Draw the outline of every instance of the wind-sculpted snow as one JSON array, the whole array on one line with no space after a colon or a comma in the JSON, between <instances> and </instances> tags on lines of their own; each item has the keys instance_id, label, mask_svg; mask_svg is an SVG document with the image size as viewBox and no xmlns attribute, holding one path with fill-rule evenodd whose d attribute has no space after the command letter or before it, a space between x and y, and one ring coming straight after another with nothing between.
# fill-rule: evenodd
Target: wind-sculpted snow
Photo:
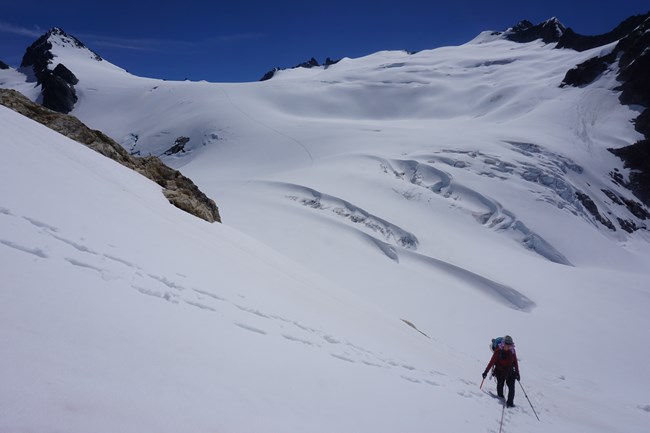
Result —
<instances>
[{"instance_id":1,"label":"wind-sculpted snow","mask_svg":"<svg viewBox=\"0 0 650 433\"><path fill-rule=\"evenodd\" d=\"M518 291L506 285L502 284L458 266L446 262L438 259L414 252L410 252L404 251L404 255L413 260L424 263L428 266L438 271L445 273L454 277L471 287L491 297L507 307L522 311L529 312L536 306L535 302L530 299Z\"/></svg>"},{"instance_id":2,"label":"wind-sculpted snow","mask_svg":"<svg viewBox=\"0 0 650 433\"><path fill-rule=\"evenodd\" d=\"M385 241L404 248L411 249L417 249L418 243L417 237L411 233L377 216L373 215L365 210L345 200L320 192L308 187L297 185L283 184L287 191L286 197L301 204L312 208L329 212L346 221L351 223L365 231L370 233L380 235ZM386 248L379 248L386 253ZM388 253L389 256L393 254Z\"/></svg>"},{"instance_id":3,"label":"wind-sculpted snow","mask_svg":"<svg viewBox=\"0 0 650 433\"><path fill-rule=\"evenodd\" d=\"M461 267L433 257L417 252L412 249L392 245L366 233L356 231L356 234L378 248L389 258L398 263L402 260L425 264L427 268L435 274L447 275L464 286L485 294L500 304L512 309L530 312L536 306L535 302L520 292L506 285L497 282Z\"/></svg>"},{"instance_id":4,"label":"wind-sculpted snow","mask_svg":"<svg viewBox=\"0 0 650 433\"><path fill-rule=\"evenodd\" d=\"M554 247L537 234L531 230L510 211L503 208L499 202L475 190L454 181L451 174L431 166L438 160L451 166L463 169L468 167L468 163L462 163L449 157L442 157L434 156L426 158L428 162L420 162L416 160L379 160L381 169L385 173L389 173L400 179L426 189L442 197L451 201L452 206L470 214L481 224L497 231L507 233L528 249L555 263L572 266L570 261ZM513 164L491 161L487 164L495 166L497 171L507 172Z\"/></svg>"}]
</instances>

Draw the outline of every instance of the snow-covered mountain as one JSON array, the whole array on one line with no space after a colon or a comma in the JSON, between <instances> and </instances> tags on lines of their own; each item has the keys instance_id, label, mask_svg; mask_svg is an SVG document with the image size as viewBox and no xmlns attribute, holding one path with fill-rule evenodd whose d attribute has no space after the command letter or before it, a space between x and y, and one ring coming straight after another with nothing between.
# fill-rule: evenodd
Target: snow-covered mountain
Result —
<instances>
[{"instance_id":1,"label":"snow-covered mountain","mask_svg":"<svg viewBox=\"0 0 650 433\"><path fill-rule=\"evenodd\" d=\"M3 152L0 189L0 255L3 271L0 336L10 352L1 358L0 431L103 431L348 432L499 431L501 404L479 388L491 338L508 333L516 340L524 387L540 418L539 422L518 386L515 409L507 410L502 431L645 432L650 418L648 320L650 244L648 208L628 189L631 169L611 151L645 139L633 123L645 107L621 104L618 57L584 84L566 85L567 72L592 60L618 54L624 34L580 50L556 47L565 35L577 37L554 18L538 26L522 23L505 32L484 32L466 44L413 53L385 51L320 67L277 70L270 80L254 83L173 82L133 76L56 28L37 44L46 47L41 72L64 79L76 98L69 113L114 138L134 155L157 155L189 177L218 204L224 224L209 224L167 205L157 185L6 108L0 107ZM46 98L26 62L23 68L0 70L0 86L17 89L36 102Z\"/></svg>"}]
</instances>

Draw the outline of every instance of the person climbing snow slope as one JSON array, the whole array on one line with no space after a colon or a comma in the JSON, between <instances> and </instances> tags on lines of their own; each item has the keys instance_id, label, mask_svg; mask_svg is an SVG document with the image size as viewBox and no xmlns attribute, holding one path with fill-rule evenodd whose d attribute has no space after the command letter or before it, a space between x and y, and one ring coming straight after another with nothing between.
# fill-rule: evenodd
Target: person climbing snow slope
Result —
<instances>
[{"instance_id":1,"label":"person climbing snow slope","mask_svg":"<svg viewBox=\"0 0 650 433\"><path fill-rule=\"evenodd\" d=\"M482 376L485 379L491 368L494 367L493 375L497 378L497 393L499 397L504 398L504 384L508 385L508 397L506 403L507 407L514 407L515 384L515 380L520 381L520 376L513 338L507 334L496 348Z\"/></svg>"}]
</instances>

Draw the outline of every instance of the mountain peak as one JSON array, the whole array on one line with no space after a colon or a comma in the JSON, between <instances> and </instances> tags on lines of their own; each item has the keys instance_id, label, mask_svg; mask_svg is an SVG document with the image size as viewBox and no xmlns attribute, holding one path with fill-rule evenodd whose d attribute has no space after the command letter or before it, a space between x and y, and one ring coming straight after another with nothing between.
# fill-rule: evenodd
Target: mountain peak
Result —
<instances>
[{"instance_id":1,"label":"mountain peak","mask_svg":"<svg viewBox=\"0 0 650 433\"><path fill-rule=\"evenodd\" d=\"M73 36L67 34L60 28L54 27L40 37L26 50L21 63L21 68L31 69L35 78L42 87L43 97L43 105L53 110L65 113L71 111L77 100L74 86L78 81L77 77L64 65L60 62L53 62L62 49L81 50L93 60L102 61L101 57L86 47L83 43Z\"/></svg>"},{"instance_id":2,"label":"mountain peak","mask_svg":"<svg viewBox=\"0 0 650 433\"><path fill-rule=\"evenodd\" d=\"M49 43L53 46L58 46L64 48L68 47L87 51L90 57L98 61L103 61L102 57L90 49L78 39L75 36L68 34L62 29L58 27L52 27L44 36Z\"/></svg>"},{"instance_id":3,"label":"mountain peak","mask_svg":"<svg viewBox=\"0 0 650 433\"><path fill-rule=\"evenodd\" d=\"M54 66L50 67L55 56L52 49L57 50L55 47L59 48L72 48L81 50L87 52L89 57L97 61L103 60L99 55L85 46L80 40L73 36L68 34L62 29L57 27L53 27L35 41L26 51L21 63L21 67L31 67L42 69L53 69Z\"/></svg>"},{"instance_id":4,"label":"mountain peak","mask_svg":"<svg viewBox=\"0 0 650 433\"><path fill-rule=\"evenodd\" d=\"M560 20L556 17L552 17L544 22L544 24L551 24L559 26L564 27Z\"/></svg>"},{"instance_id":5,"label":"mountain peak","mask_svg":"<svg viewBox=\"0 0 650 433\"><path fill-rule=\"evenodd\" d=\"M542 39L546 43L558 42L566 30L566 28L557 17L553 17L539 24L533 25L529 20L522 20L514 26L510 28L504 33L504 37L509 40L522 43L531 42L538 39Z\"/></svg>"}]
</instances>

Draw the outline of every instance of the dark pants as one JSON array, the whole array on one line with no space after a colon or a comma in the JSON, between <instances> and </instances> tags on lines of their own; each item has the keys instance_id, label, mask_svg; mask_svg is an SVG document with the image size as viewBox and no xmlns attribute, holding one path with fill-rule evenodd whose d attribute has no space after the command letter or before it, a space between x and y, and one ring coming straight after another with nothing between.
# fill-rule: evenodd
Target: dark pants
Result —
<instances>
[{"instance_id":1,"label":"dark pants","mask_svg":"<svg viewBox=\"0 0 650 433\"><path fill-rule=\"evenodd\" d=\"M514 405L515 385L516 375L514 371L506 372L495 370L495 375L497 379L497 392L500 397L504 397L504 384L507 384L508 388L508 392L507 405Z\"/></svg>"}]
</instances>

